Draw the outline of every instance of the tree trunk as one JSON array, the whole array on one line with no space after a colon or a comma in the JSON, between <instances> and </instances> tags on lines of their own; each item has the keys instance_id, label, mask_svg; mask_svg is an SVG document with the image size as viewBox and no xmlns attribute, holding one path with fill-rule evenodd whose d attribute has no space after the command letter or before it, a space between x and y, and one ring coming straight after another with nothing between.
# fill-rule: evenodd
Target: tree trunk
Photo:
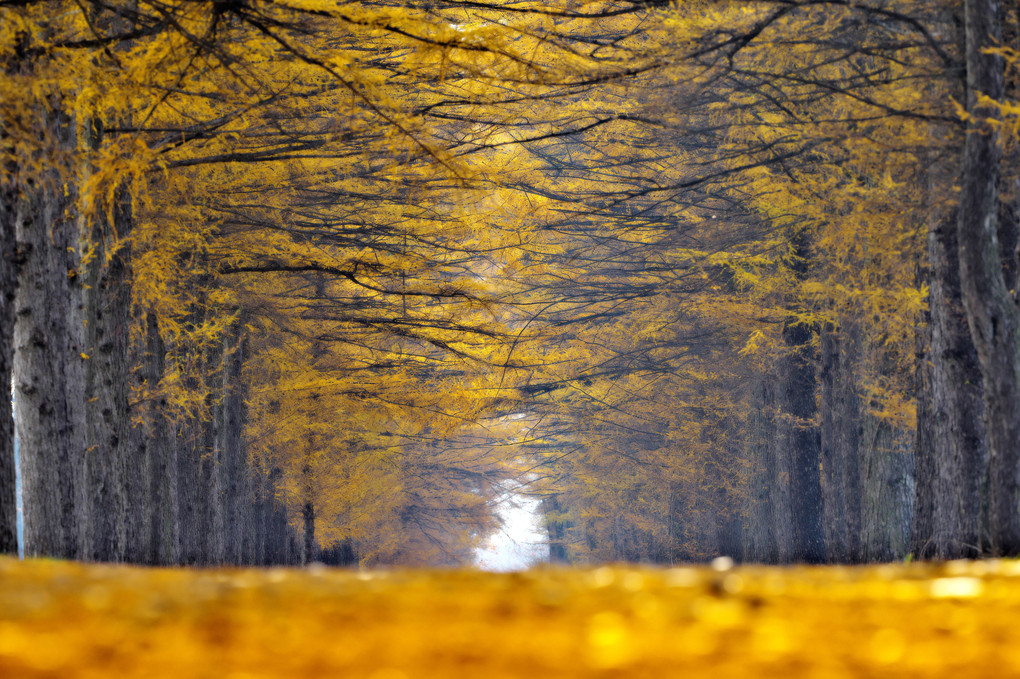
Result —
<instances>
[{"instance_id":1,"label":"tree trunk","mask_svg":"<svg viewBox=\"0 0 1020 679\"><path fill-rule=\"evenodd\" d=\"M30 186L23 186L21 199L16 203L14 223L20 262L16 303L14 375L25 515L25 555L81 558L86 512L83 489L84 471L84 421L83 314L78 266L76 221L72 215L74 197L67 190L59 169L54 167ZM66 148L72 147L73 123L55 107L39 123L48 127Z\"/></svg>"},{"instance_id":2,"label":"tree trunk","mask_svg":"<svg viewBox=\"0 0 1020 679\"><path fill-rule=\"evenodd\" d=\"M844 326L838 329L828 327L822 331L819 381L821 390L820 409L820 431L826 560L832 563L855 563L861 561L861 490L859 464L861 429L861 408L857 377L859 350L857 334L852 327Z\"/></svg>"},{"instance_id":3,"label":"tree trunk","mask_svg":"<svg viewBox=\"0 0 1020 679\"><path fill-rule=\"evenodd\" d=\"M301 555L301 565L307 565L311 563L315 560L315 514L313 502L307 500L302 509L303 531L303 539Z\"/></svg>"},{"instance_id":4,"label":"tree trunk","mask_svg":"<svg viewBox=\"0 0 1020 679\"><path fill-rule=\"evenodd\" d=\"M784 440L786 444L780 454L785 454L789 478L789 506L792 544L788 559L796 562L821 563L825 560L822 514L820 467L820 437L815 421L816 412L815 397L816 376L811 347L812 330L801 323L789 323L784 330L784 338L792 353L782 361L781 375L783 380L781 411L783 415Z\"/></svg>"},{"instance_id":5,"label":"tree trunk","mask_svg":"<svg viewBox=\"0 0 1020 679\"><path fill-rule=\"evenodd\" d=\"M932 301L929 297L928 310L922 313L915 340L916 348L916 358L917 426L915 436L915 483L914 516L911 528L910 554L919 559L931 559L934 555L932 536L935 531L934 513L935 509L935 485L937 474L935 459L935 446L938 434L932 392L934 366L931 351L932 329ZM935 284L930 272L925 272L930 287Z\"/></svg>"},{"instance_id":6,"label":"tree trunk","mask_svg":"<svg viewBox=\"0 0 1020 679\"><path fill-rule=\"evenodd\" d=\"M958 227L961 286L970 329L980 362L987 418L988 456L988 509L991 553L1001 555L1020 555L1020 384L1020 321L1013 297L1005 280L997 234L999 205L998 195L1001 149L998 126L985 122L998 116L994 107L980 104L980 95L999 101L1005 92L1002 57L982 52L1001 43L1000 3L996 0L967 0L965 7L968 124L964 148Z\"/></svg>"},{"instance_id":7,"label":"tree trunk","mask_svg":"<svg viewBox=\"0 0 1020 679\"><path fill-rule=\"evenodd\" d=\"M144 468L143 482L146 488L145 502L136 500L131 511L147 514L148 518L142 525L142 553L138 561L153 565L173 565L181 562L180 521L180 500L178 492L179 469L178 465L177 438L165 416L166 403L162 400L157 402L147 399L139 404L144 423L144 435L140 436L137 456ZM155 314L148 312L145 316L144 350L139 362L138 380L154 391L163 376L165 351Z\"/></svg>"},{"instance_id":8,"label":"tree trunk","mask_svg":"<svg viewBox=\"0 0 1020 679\"><path fill-rule=\"evenodd\" d=\"M2 390L0 397L0 554L17 554L16 471L14 449L14 422L12 404L8 392L12 378L13 352L13 333L15 321L15 293L17 282L15 234L13 207L16 200L16 188L9 181L9 174L0 178L0 383Z\"/></svg>"},{"instance_id":9,"label":"tree trunk","mask_svg":"<svg viewBox=\"0 0 1020 679\"><path fill-rule=\"evenodd\" d=\"M205 451L204 429L201 424L192 420L187 420L179 424L179 434L175 443L177 450L178 512L180 527L180 563L184 565L204 565L203 537L202 533L205 528L202 524L204 512L203 504L205 500L204 483L202 476L202 457Z\"/></svg>"},{"instance_id":10,"label":"tree trunk","mask_svg":"<svg viewBox=\"0 0 1020 679\"><path fill-rule=\"evenodd\" d=\"M222 374L222 400L218 407L220 414L217 449L218 457L216 468L222 508L223 558L227 563L242 564L246 536L251 527L252 490L247 482L250 476L244 455L243 442L244 410L243 386L241 382L244 354L243 322L237 322L235 331L224 338Z\"/></svg>"},{"instance_id":11,"label":"tree trunk","mask_svg":"<svg viewBox=\"0 0 1020 679\"><path fill-rule=\"evenodd\" d=\"M133 321L131 314L131 270L129 246L118 247L117 238L126 236L130 229L130 198L121 190L112 211L114 224L107 224L106 216L95 216L87 232L86 245L93 248L93 257L82 267L85 280L86 350L89 358L85 365L86 393L86 485L89 498L88 547L84 557L97 561L120 562L129 557L129 532L136 547L139 540L137 522L147 513L134 506L129 507L129 496L142 497L140 486L144 460L131 459L136 447L129 399L134 365L130 331Z\"/></svg>"},{"instance_id":12,"label":"tree trunk","mask_svg":"<svg viewBox=\"0 0 1020 679\"><path fill-rule=\"evenodd\" d=\"M763 375L753 389L745 442L750 469L746 526L744 554L748 561L762 563L775 563L779 560L775 533L775 505L773 497L777 482L775 463L775 402L772 380Z\"/></svg>"},{"instance_id":13,"label":"tree trunk","mask_svg":"<svg viewBox=\"0 0 1020 679\"><path fill-rule=\"evenodd\" d=\"M880 419L868 416L864 428L864 448L862 457L864 494L862 536L863 558L868 561L887 562L902 559L909 552L913 501L915 492L913 456L910 449L913 442L913 433L895 429Z\"/></svg>"},{"instance_id":14,"label":"tree trunk","mask_svg":"<svg viewBox=\"0 0 1020 679\"><path fill-rule=\"evenodd\" d=\"M980 552L983 483L987 460L985 440L983 389L979 377L981 368L969 330L961 296L956 227L954 214L950 219L936 222L929 234L929 257L932 269L929 297L930 357L923 369L930 402L930 412L925 420L919 411L919 426L931 430L919 435L916 472L918 518L915 522L912 549L917 556L924 558L961 558L978 556Z\"/></svg>"},{"instance_id":15,"label":"tree trunk","mask_svg":"<svg viewBox=\"0 0 1020 679\"><path fill-rule=\"evenodd\" d=\"M285 509L276 499L276 491L282 477L282 471L278 468L273 468L266 477L265 503L266 517L266 540L265 563L270 564L289 564L295 562L294 555L295 551L292 534Z\"/></svg>"}]
</instances>

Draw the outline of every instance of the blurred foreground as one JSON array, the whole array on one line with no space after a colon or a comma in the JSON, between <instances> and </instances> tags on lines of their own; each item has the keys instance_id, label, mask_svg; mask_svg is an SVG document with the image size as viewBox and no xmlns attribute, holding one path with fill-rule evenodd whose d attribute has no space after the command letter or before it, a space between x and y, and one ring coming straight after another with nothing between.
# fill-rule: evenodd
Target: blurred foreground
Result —
<instances>
[{"instance_id":1,"label":"blurred foreground","mask_svg":"<svg viewBox=\"0 0 1020 679\"><path fill-rule=\"evenodd\" d=\"M144 677L148 678L363 677L368 678L661 676L732 677L855 677L1020 676L1020 561L870 567L712 568L540 570L523 573L295 570L159 570L0 559L0 677Z\"/></svg>"}]
</instances>

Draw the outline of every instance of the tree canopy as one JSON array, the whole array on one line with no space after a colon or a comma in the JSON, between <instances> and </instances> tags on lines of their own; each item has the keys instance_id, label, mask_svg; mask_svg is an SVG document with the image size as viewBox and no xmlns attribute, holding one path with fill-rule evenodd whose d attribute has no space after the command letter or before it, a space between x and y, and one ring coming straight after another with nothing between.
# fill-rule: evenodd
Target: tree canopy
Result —
<instances>
[{"instance_id":1,"label":"tree canopy","mask_svg":"<svg viewBox=\"0 0 1020 679\"><path fill-rule=\"evenodd\" d=\"M1015 293L1017 272L1015 10L988 1L773 0L681 3L531 2L197 2L0 0L0 227L3 231L0 367L16 387L0 453L0 549L13 549L13 420L25 460L26 540L29 554L150 563L463 563L499 522L495 509L508 480L541 499L553 560L670 562L727 555L757 561L853 561L1016 553L1020 548L1015 412L1020 406Z\"/></svg>"}]
</instances>

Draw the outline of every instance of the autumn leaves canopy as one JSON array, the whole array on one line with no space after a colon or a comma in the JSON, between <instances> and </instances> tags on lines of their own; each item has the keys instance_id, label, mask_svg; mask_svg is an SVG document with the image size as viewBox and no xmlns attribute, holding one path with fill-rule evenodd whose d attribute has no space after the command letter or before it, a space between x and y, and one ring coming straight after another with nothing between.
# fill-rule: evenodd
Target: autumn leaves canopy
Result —
<instances>
[{"instance_id":1,"label":"autumn leaves canopy","mask_svg":"<svg viewBox=\"0 0 1020 679\"><path fill-rule=\"evenodd\" d=\"M671 561L726 553L765 561L845 561L1017 551L1008 519L1018 489L988 482L1010 468L1009 433L981 427L985 393L1003 394L1001 349L972 342L970 328L1014 331L1015 304L980 312L976 269L1001 282L1016 278L1010 78L1003 79L1014 14L974 27L995 3L781 1L655 4L443 2L415 5L356 2L0 2L0 227L3 231L0 367L14 375L28 553L153 563L273 562L460 563L495 525L493 510L510 478L542 497L553 558ZM12 419L6 415L0 457L0 544L10 550L13 530ZM999 242L993 257L957 265L971 218L980 214ZM960 80L983 63L1002 86ZM959 211L968 191L984 201Z\"/></svg>"}]
</instances>

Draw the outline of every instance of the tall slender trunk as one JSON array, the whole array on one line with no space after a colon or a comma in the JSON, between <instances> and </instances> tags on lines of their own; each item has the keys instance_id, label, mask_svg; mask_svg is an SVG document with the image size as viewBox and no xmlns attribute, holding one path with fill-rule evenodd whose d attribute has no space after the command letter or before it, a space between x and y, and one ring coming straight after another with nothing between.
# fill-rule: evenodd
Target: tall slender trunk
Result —
<instances>
[{"instance_id":1,"label":"tall slender trunk","mask_svg":"<svg viewBox=\"0 0 1020 679\"><path fill-rule=\"evenodd\" d=\"M56 167L30 187L25 186L15 209L15 232L20 261L14 336L15 352L14 369L20 450L22 457L26 555L78 558L82 555L86 511L83 491L84 469L84 369L83 314L77 250L77 224L72 214L74 199ZM55 109L43 115L42 124L47 125L68 149L73 141L73 122Z\"/></svg>"},{"instance_id":2,"label":"tall slender trunk","mask_svg":"<svg viewBox=\"0 0 1020 679\"><path fill-rule=\"evenodd\" d=\"M1020 321L1015 301L1004 276L997 232L998 228L1000 163L1002 156L998 126L985 122L998 116L995 107L981 103L981 96L1000 101L1004 94L1004 67L1002 58L984 51L999 45L1002 39L1000 4L997 0L966 0L965 9L968 124L964 147L958 227L961 289L970 329L981 366L987 417L989 537L992 554L1020 555L1020 384Z\"/></svg>"},{"instance_id":3,"label":"tall slender trunk","mask_svg":"<svg viewBox=\"0 0 1020 679\"><path fill-rule=\"evenodd\" d=\"M310 434L308 438L308 447L302 471L302 478L304 501L302 508L303 533L302 537L301 562L305 566L315 560L315 508L313 495L312 460L315 450L315 436Z\"/></svg>"},{"instance_id":4,"label":"tall slender trunk","mask_svg":"<svg viewBox=\"0 0 1020 679\"><path fill-rule=\"evenodd\" d=\"M184 565L199 565L203 563L202 534L203 528L202 523L204 495L201 472L202 464L201 459L204 452L204 429L199 429L200 424L191 419L178 423L178 435L174 444L177 449L177 483L178 513L180 528L180 563Z\"/></svg>"},{"instance_id":5,"label":"tall slender trunk","mask_svg":"<svg viewBox=\"0 0 1020 679\"><path fill-rule=\"evenodd\" d=\"M934 481L936 474L934 447L936 438L933 400L931 392L933 366L930 356L930 314L926 312L922 316L915 342L917 359L915 368L917 389L917 426L915 434L915 482L914 515L911 530L910 553L914 558L927 559L933 556L931 537L935 530L934 515Z\"/></svg>"},{"instance_id":6,"label":"tall slender trunk","mask_svg":"<svg viewBox=\"0 0 1020 679\"><path fill-rule=\"evenodd\" d=\"M88 225L85 245L93 249L93 256L81 266L85 280L86 352L89 356L85 366L86 392L86 485L89 496L89 545L84 556L92 560L118 562L138 558L139 531L137 525L146 513L140 511L136 500L142 497L141 482L144 460L131 459L137 448L129 400L134 359L131 338L131 254L129 245L119 246L117 241L130 231L130 197L121 189L111 212L113 223L107 223L107 215L96 215Z\"/></svg>"},{"instance_id":7,"label":"tall slender trunk","mask_svg":"<svg viewBox=\"0 0 1020 679\"><path fill-rule=\"evenodd\" d=\"M293 533L290 528L285 507L276 498L276 492L282 478L282 470L274 466L265 479L266 484L265 493L265 514L266 536L265 563L270 564L288 564L296 561L295 556L296 552Z\"/></svg>"},{"instance_id":8,"label":"tall slender trunk","mask_svg":"<svg viewBox=\"0 0 1020 679\"><path fill-rule=\"evenodd\" d=\"M233 331L224 337L221 388L222 392L219 413L216 473L219 479L217 485L220 493L223 540L223 559L228 563L239 564L244 561L244 549L252 525L251 516L253 493L248 481L250 477L247 462L244 458L243 437L244 413L244 391L241 380L244 358L244 323L238 320Z\"/></svg>"},{"instance_id":9,"label":"tall slender trunk","mask_svg":"<svg viewBox=\"0 0 1020 679\"><path fill-rule=\"evenodd\" d=\"M303 532L303 538L301 556L301 564L306 565L315 560L315 514L314 505L311 500L306 500L302 510Z\"/></svg>"},{"instance_id":10,"label":"tall slender trunk","mask_svg":"<svg viewBox=\"0 0 1020 679\"><path fill-rule=\"evenodd\" d=\"M12 378L13 353L13 334L15 319L15 293L17 282L15 234L13 208L16 198L16 190L5 170L5 177L0 177L0 554L17 554L16 473L14 451L14 423L12 403L8 392Z\"/></svg>"},{"instance_id":11,"label":"tall slender trunk","mask_svg":"<svg viewBox=\"0 0 1020 679\"><path fill-rule=\"evenodd\" d=\"M932 272L929 290L930 340L929 359L922 368L930 403L930 412L925 419L919 411L919 426L927 429L917 451L916 480L918 514L912 539L913 552L922 558L960 558L977 556L980 552L983 484L987 460L985 437L985 413L980 363L967 324L960 285L956 216L952 214L949 219L935 221L929 233L928 246Z\"/></svg>"},{"instance_id":12,"label":"tall slender trunk","mask_svg":"<svg viewBox=\"0 0 1020 679\"><path fill-rule=\"evenodd\" d=\"M857 333L851 324L837 328L825 328L822 333L819 382L821 391L820 406L820 429L825 539L827 561L834 563L856 563L862 559L861 547L862 493L860 481L859 462L861 431L861 407L857 376L859 353Z\"/></svg>"},{"instance_id":13,"label":"tall slender trunk","mask_svg":"<svg viewBox=\"0 0 1020 679\"><path fill-rule=\"evenodd\" d=\"M222 523L219 498L218 478L215 472L217 462L215 448L217 437L217 424L213 403L209 403L210 412L214 412L214 417L208 422L197 421L194 426L198 431L196 438L198 492L197 493L195 533L193 534L194 546L197 555L197 563L208 565L222 563Z\"/></svg>"},{"instance_id":14,"label":"tall slender trunk","mask_svg":"<svg viewBox=\"0 0 1020 679\"><path fill-rule=\"evenodd\" d=\"M775 460L775 402L773 381L766 376L762 376L756 383L752 392L745 444L750 467L746 526L744 552L746 559L753 562L774 563L778 561L778 548L775 535L775 510L774 495L778 481Z\"/></svg>"},{"instance_id":15,"label":"tall slender trunk","mask_svg":"<svg viewBox=\"0 0 1020 679\"><path fill-rule=\"evenodd\" d=\"M781 361L780 374L781 384L780 393L781 426L783 433L781 446L777 453L782 461L782 470L789 478L786 506L787 515L782 522L790 525L789 544L784 540L779 541L781 561L820 563L825 560L825 551L822 518L823 514L820 471L820 436L815 420L816 413L815 396L816 377L813 353L811 347L812 329L801 323L789 322L784 329L784 340L791 353Z\"/></svg>"},{"instance_id":16,"label":"tall slender trunk","mask_svg":"<svg viewBox=\"0 0 1020 679\"><path fill-rule=\"evenodd\" d=\"M144 422L144 435L140 436L136 462L144 467L145 502L135 502L132 511L145 513L149 518L140 526L143 531L139 561L154 565L168 565L180 563L181 555L178 480L177 438L165 415L166 403L162 400L155 402L148 398L139 404ZM159 332L158 321L154 313L145 313L144 350L139 360L138 379L150 389L155 390L164 373L165 349Z\"/></svg>"}]
</instances>

